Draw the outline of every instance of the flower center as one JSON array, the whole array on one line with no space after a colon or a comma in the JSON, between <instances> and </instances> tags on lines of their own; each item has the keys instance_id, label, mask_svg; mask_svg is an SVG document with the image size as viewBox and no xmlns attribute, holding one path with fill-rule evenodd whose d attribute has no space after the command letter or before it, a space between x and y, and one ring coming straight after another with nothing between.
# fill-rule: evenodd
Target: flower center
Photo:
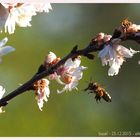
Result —
<instances>
[{"instance_id":1,"label":"flower center","mask_svg":"<svg viewBox=\"0 0 140 140\"><path fill-rule=\"evenodd\" d=\"M39 80L36 82L35 83L33 86L35 90L41 89L42 90L47 86L46 81L42 79L40 80Z\"/></svg>"},{"instance_id":2,"label":"flower center","mask_svg":"<svg viewBox=\"0 0 140 140\"><path fill-rule=\"evenodd\" d=\"M63 80L66 84L70 84L72 81L73 77L69 75L65 74L63 75L62 76Z\"/></svg>"},{"instance_id":3,"label":"flower center","mask_svg":"<svg viewBox=\"0 0 140 140\"><path fill-rule=\"evenodd\" d=\"M59 58L61 57L54 59L51 63L51 65L57 64L61 59Z\"/></svg>"},{"instance_id":4,"label":"flower center","mask_svg":"<svg viewBox=\"0 0 140 140\"><path fill-rule=\"evenodd\" d=\"M24 4L22 3L18 3L15 5L9 5L8 8L9 14L11 10L13 8L17 8L21 6L22 5Z\"/></svg>"}]
</instances>

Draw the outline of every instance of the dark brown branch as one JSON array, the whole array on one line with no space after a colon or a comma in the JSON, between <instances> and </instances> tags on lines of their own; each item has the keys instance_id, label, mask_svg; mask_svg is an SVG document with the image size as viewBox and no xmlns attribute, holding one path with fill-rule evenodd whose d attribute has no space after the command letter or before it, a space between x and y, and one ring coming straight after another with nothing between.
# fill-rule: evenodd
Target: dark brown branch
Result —
<instances>
[{"instance_id":1,"label":"dark brown branch","mask_svg":"<svg viewBox=\"0 0 140 140\"><path fill-rule=\"evenodd\" d=\"M105 43L109 43L112 39L116 38L123 40L121 41L131 40L135 41L139 43L140 41L140 32L130 34L126 36L121 36L121 32L120 34L116 29L113 34L112 38L109 42L106 42L100 45L98 45L97 40L96 42L94 38L86 48L80 50L76 50L78 49L78 46L75 46L70 53L63 58L56 64L50 67L46 70L42 67L40 66L38 71L31 79L21 86L1 99L0 102L0 106L4 106L8 104L8 100L9 101L15 97L31 89L32 89L32 85L37 81L53 73L70 58L76 58L78 55L83 56L84 56L90 59L94 59L94 55L92 54L91 53L99 51L103 49L105 44Z\"/></svg>"},{"instance_id":2,"label":"dark brown branch","mask_svg":"<svg viewBox=\"0 0 140 140\"><path fill-rule=\"evenodd\" d=\"M90 55L90 59L92 56L93 55L89 54L89 52L93 52L96 51L96 45L95 45L91 43L86 47L86 48L81 50L77 50L77 46L75 46L69 54L62 59L56 64L52 66L40 73L36 72L38 73L34 75L33 78L32 78L24 84L12 92L7 95L8 96L3 97L0 101L0 106L4 106L8 104L8 101L17 96L18 95L19 95L26 91L31 89L32 85L37 81L55 72L59 66L63 65L69 58L74 58L78 56L79 55L89 57Z\"/></svg>"}]
</instances>

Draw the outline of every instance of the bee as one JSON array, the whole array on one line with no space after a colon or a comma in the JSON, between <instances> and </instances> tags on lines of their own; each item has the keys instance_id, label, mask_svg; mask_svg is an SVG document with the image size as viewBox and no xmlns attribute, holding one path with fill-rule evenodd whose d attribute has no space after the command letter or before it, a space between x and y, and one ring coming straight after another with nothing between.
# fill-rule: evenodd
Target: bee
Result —
<instances>
[{"instance_id":1,"label":"bee","mask_svg":"<svg viewBox=\"0 0 140 140\"><path fill-rule=\"evenodd\" d=\"M101 100L102 97L106 102L111 102L111 97L107 92L102 86L95 82L90 82L88 86L85 90L86 92L88 89L89 93L95 93L95 95L96 93L95 98L97 102Z\"/></svg>"}]
</instances>

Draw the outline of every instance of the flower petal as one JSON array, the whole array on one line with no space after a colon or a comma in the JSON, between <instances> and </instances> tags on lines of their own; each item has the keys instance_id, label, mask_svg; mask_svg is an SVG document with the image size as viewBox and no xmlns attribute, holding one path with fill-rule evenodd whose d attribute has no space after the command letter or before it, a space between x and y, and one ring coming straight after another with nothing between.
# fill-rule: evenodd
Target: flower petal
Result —
<instances>
[{"instance_id":1,"label":"flower petal","mask_svg":"<svg viewBox=\"0 0 140 140\"><path fill-rule=\"evenodd\" d=\"M57 57L53 52L48 52L50 53L46 56L45 61L46 63L50 63L54 61Z\"/></svg>"},{"instance_id":2,"label":"flower petal","mask_svg":"<svg viewBox=\"0 0 140 140\"><path fill-rule=\"evenodd\" d=\"M65 85L65 83L61 81L60 76L56 76L55 80L60 84L63 85Z\"/></svg>"},{"instance_id":3,"label":"flower petal","mask_svg":"<svg viewBox=\"0 0 140 140\"><path fill-rule=\"evenodd\" d=\"M0 87L0 100L2 98L6 90L1 86Z\"/></svg>"},{"instance_id":4,"label":"flower petal","mask_svg":"<svg viewBox=\"0 0 140 140\"><path fill-rule=\"evenodd\" d=\"M118 74L119 72L120 65L114 61L110 68L109 67L108 74L109 76L113 76Z\"/></svg>"},{"instance_id":5,"label":"flower petal","mask_svg":"<svg viewBox=\"0 0 140 140\"><path fill-rule=\"evenodd\" d=\"M2 47L7 43L8 39L6 36L4 39L0 41L0 49Z\"/></svg>"},{"instance_id":6,"label":"flower petal","mask_svg":"<svg viewBox=\"0 0 140 140\"><path fill-rule=\"evenodd\" d=\"M46 94L44 95L45 97L47 96L48 98L50 94L50 90L49 90L49 87L45 87L44 92ZM45 95L46 95L46 96Z\"/></svg>"},{"instance_id":7,"label":"flower petal","mask_svg":"<svg viewBox=\"0 0 140 140\"><path fill-rule=\"evenodd\" d=\"M7 46L0 48L0 56L2 56L8 54L10 52L15 51L15 48L14 48L10 46Z\"/></svg>"},{"instance_id":8,"label":"flower petal","mask_svg":"<svg viewBox=\"0 0 140 140\"><path fill-rule=\"evenodd\" d=\"M17 17L17 13L15 12L11 12L13 13L9 13L9 15L6 21L5 26L5 32L7 32L7 29L9 34L10 34L14 33L16 24Z\"/></svg>"},{"instance_id":9,"label":"flower petal","mask_svg":"<svg viewBox=\"0 0 140 140\"><path fill-rule=\"evenodd\" d=\"M41 112L42 110L43 104L44 104L43 100L38 100L37 103L40 110Z\"/></svg>"},{"instance_id":10,"label":"flower petal","mask_svg":"<svg viewBox=\"0 0 140 140\"><path fill-rule=\"evenodd\" d=\"M5 111L1 109L3 108L1 105L0 110L0 114L3 113L5 113Z\"/></svg>"},{"instance_id":11,"label":"flower petal","mask_svg":"<svg viewBox=\"0 0 140 140\"><path fill-rule=\"evenodd\" d=\"M49 3L35 3L34 5L36 9L37 12L43 12L43 11L48 13L50 9L51 11L52 9L51 4Z\"/></svg>"},{"instance_id":12,"label":"flower petal","mask_svg":"<svg viewBox=\"0 0 140 140\"><path fill-rule=\"evenodd\" d=\"M66 88L65 87L60 91L61 90L57 90L57 93L60 94L64 92L65 90L66 92Z\"/></svg>"},{"instance_id":13,"label":"flower petal","mask_svg":"<svg viewBox=\"0 0 140 140\"><path fill-rule=\"evenodd\" d=\"M109 50L109 45L105 45L104 48L105 49L103 49L98 53L98 57L102 58L106 57L107 54L108 56Z\"/></svg>"},{"instance_id":14,"label":"flower petal","mask_svg":"<svg viewBox=\"0 0 140 140\"><path fill-rule=\"evenodd\" d=\"M138 53L140 53L140 51L136 51L131 48L130 49L130 53L131 51L132 55Z\"/></svg>"}]
</instances>

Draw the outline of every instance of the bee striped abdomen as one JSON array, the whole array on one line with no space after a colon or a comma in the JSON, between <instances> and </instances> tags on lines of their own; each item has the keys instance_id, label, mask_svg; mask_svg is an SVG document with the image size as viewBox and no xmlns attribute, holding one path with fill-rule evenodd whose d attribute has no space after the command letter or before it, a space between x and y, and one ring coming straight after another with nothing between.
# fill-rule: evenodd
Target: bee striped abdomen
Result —
<instances>
[{"instance_id":1,"label":"bee striped abdomen","mask_svg":"<svg viewBox=\"0 0 140 140\"><path fill-rule=\"evenodd\" d=\"M110 102L111 102L111 97L107 92L105 93L104 94L102 97L105 101Z\"/></svg>"},{"instance_id":2,"label":"bee striped abdomen","mask_svg":"<svg viewBox=\"0 0 140 140\"><path fill-rule=\"evenodd\" d=\"M106 102L111 102L111 96L107 93L105 89L98 84L96 83L91 82L91 84L90 82L88 86L85 90L85 91L89 90L91 94L92 93L93 93L97 94L95 96L96 101L100 101L102 97Z\"/></svg>"}]
</instances>

